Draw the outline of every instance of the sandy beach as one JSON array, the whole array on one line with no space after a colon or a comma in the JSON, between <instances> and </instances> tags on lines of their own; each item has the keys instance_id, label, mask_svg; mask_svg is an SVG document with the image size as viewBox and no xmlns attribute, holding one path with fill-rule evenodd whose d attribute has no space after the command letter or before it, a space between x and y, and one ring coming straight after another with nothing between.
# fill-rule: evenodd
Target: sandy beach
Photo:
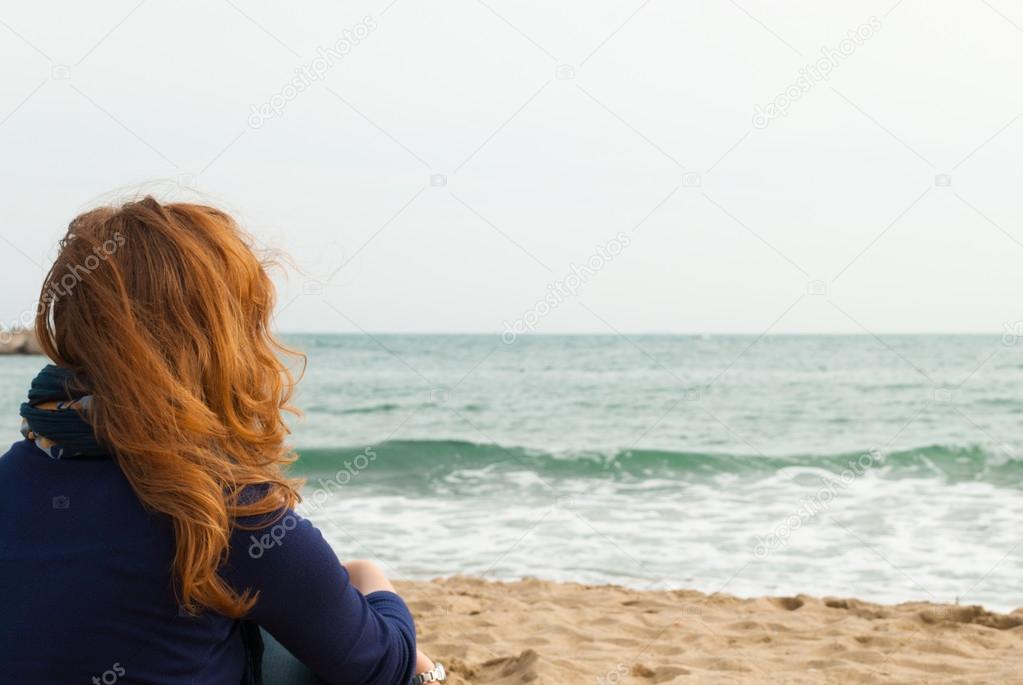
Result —
<instances>
[{"instance_id":1,"label":"sandy beach","mask_svg":"<svg viewBox=\"0 0 1023 685\"><path fill-rule=\"evenodd\" d=\"M506 584L462 577L426 582L403 582L398 584L417 617L423 648L450 668L452 683L593 685L673 683L901 683L910 684L1023 683L1023 610L1001 615L978 607L915 603L886 606L845 598L788 597L747 599L682 590L637 591L619 587L553 583L531 579Z\"/></svg>"}]
</instances>

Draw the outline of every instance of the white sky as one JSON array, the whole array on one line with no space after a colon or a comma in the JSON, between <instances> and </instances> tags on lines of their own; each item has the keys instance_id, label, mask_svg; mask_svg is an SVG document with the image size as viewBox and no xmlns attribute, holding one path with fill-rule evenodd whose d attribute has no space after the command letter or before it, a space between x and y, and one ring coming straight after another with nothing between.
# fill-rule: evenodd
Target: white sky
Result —
<instances>
[{"instance_id":1,"label":"white sky","mask_svg":"<svg viewBox=\"0 0 1023 685\"><path fill-rule=\"evenodd\" d=\"M1006 0L769 3L764 0L563 2L487 0L270 3L266 0L119 1L28 3L0 0L0 235L4 241L0 318L9 323L34 302L42 269L69 219L84 208L146 188L168 197L189 197L175 183L194 183L204 198L234 212L261 240L288 251L304 273L283 283L278 326L287 331L497 332L532 308L548 289L621 231L632 243L536 325L538 332L837 332L996 331L1023 319L1022 90L1023 8ZM752 125L753 112L798 79L798 72L874 15L882 27L763 130ZM376 27L325 75L257 129L249 125L251 107L268 101L305 65L367 16ZM576 78L556 78L558 65L573 66ZM807 294L814 280L825 281L826 295ZM935 186L937 174L950 174L951 187ZM446 186L430 186L434 173L447 176Z\"/></svg>"}]
</instances>

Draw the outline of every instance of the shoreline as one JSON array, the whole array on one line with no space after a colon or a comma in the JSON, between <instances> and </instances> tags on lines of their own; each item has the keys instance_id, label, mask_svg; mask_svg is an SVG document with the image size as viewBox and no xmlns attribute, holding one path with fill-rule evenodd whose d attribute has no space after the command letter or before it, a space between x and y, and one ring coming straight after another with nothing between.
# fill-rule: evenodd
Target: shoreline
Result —
<instances>
[{"instance_id":1,"label":"shoreline","mask_svg":"<svg viewBox=\"0 0 1023 685\"><path fill-rule=\"evenodd\" d=\"M874 683L1016 683L1023 668L1023 607L1007 614L988 611L980 606L909 602L888 606L849 598L808 596L740 598L724 594L709 595L691 590L635 590L615 585L590 585L526 579L512 582L491 581L475 577L459 576L428 581L395 581L416 617L422 649L449 667L451 683L595 685L670 683Z\"/></svg>"}]
</instances>

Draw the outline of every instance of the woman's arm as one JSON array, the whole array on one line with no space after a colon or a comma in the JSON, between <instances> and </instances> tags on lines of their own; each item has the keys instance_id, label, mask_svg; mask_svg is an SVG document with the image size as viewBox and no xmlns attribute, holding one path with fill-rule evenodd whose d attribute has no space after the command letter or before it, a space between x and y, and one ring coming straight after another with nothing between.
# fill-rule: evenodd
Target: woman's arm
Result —
<instances>
[{"instance_id":1,"label":"woman's arm","mask_svg":"<svg viewBox=\"0 0 1023 685\"><path fill-rule=\"evenodd\" d=\"M379 591L395 592L394 588L378 565L371 561L365 560L355 560L343 563L344 567L348 570L351 583L364 595ZM435 663L421 651L417 649L417 659L415 673L422 673L433 670Z\"/></svg>"},{"instance_id":2,"label":"woman's arm","mask_svg":"<svg viewBox=\"0 0 1023 685\"><path fill-rule=\"evenodd\" d=\"M320 533L310 522L289 510L271 525L265 525L255 530L234 529L228 561L221 570L223 577L239 592L250 591L258 594L257 603L248 616L273 635L280 643L330 685L400 685L408 682L416 672L417 656L414 624L408 608L382 575L378 578L365 562L355 564L354 578L340 562ZM361 593L356 581L368 591Z\"/></svg>"}]
</instances>

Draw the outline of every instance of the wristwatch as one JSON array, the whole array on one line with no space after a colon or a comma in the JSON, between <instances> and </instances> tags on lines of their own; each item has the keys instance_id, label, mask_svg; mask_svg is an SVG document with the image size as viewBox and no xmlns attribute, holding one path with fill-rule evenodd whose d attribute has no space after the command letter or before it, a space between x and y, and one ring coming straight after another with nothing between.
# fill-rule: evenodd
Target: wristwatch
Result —
<instances>
[{"instance_id":1,"label":"wristwatch","mask_svg":"<svg viewBox=\"0 0 1023 685\"><path fill-rule=\"evenodd\" d=\"M422 685L426 683L437 682L441 682L446 680L446 673L442 663L436 663L432 670L414 676L411 682L411 685Z\"/></svg>"}]
</instances>

